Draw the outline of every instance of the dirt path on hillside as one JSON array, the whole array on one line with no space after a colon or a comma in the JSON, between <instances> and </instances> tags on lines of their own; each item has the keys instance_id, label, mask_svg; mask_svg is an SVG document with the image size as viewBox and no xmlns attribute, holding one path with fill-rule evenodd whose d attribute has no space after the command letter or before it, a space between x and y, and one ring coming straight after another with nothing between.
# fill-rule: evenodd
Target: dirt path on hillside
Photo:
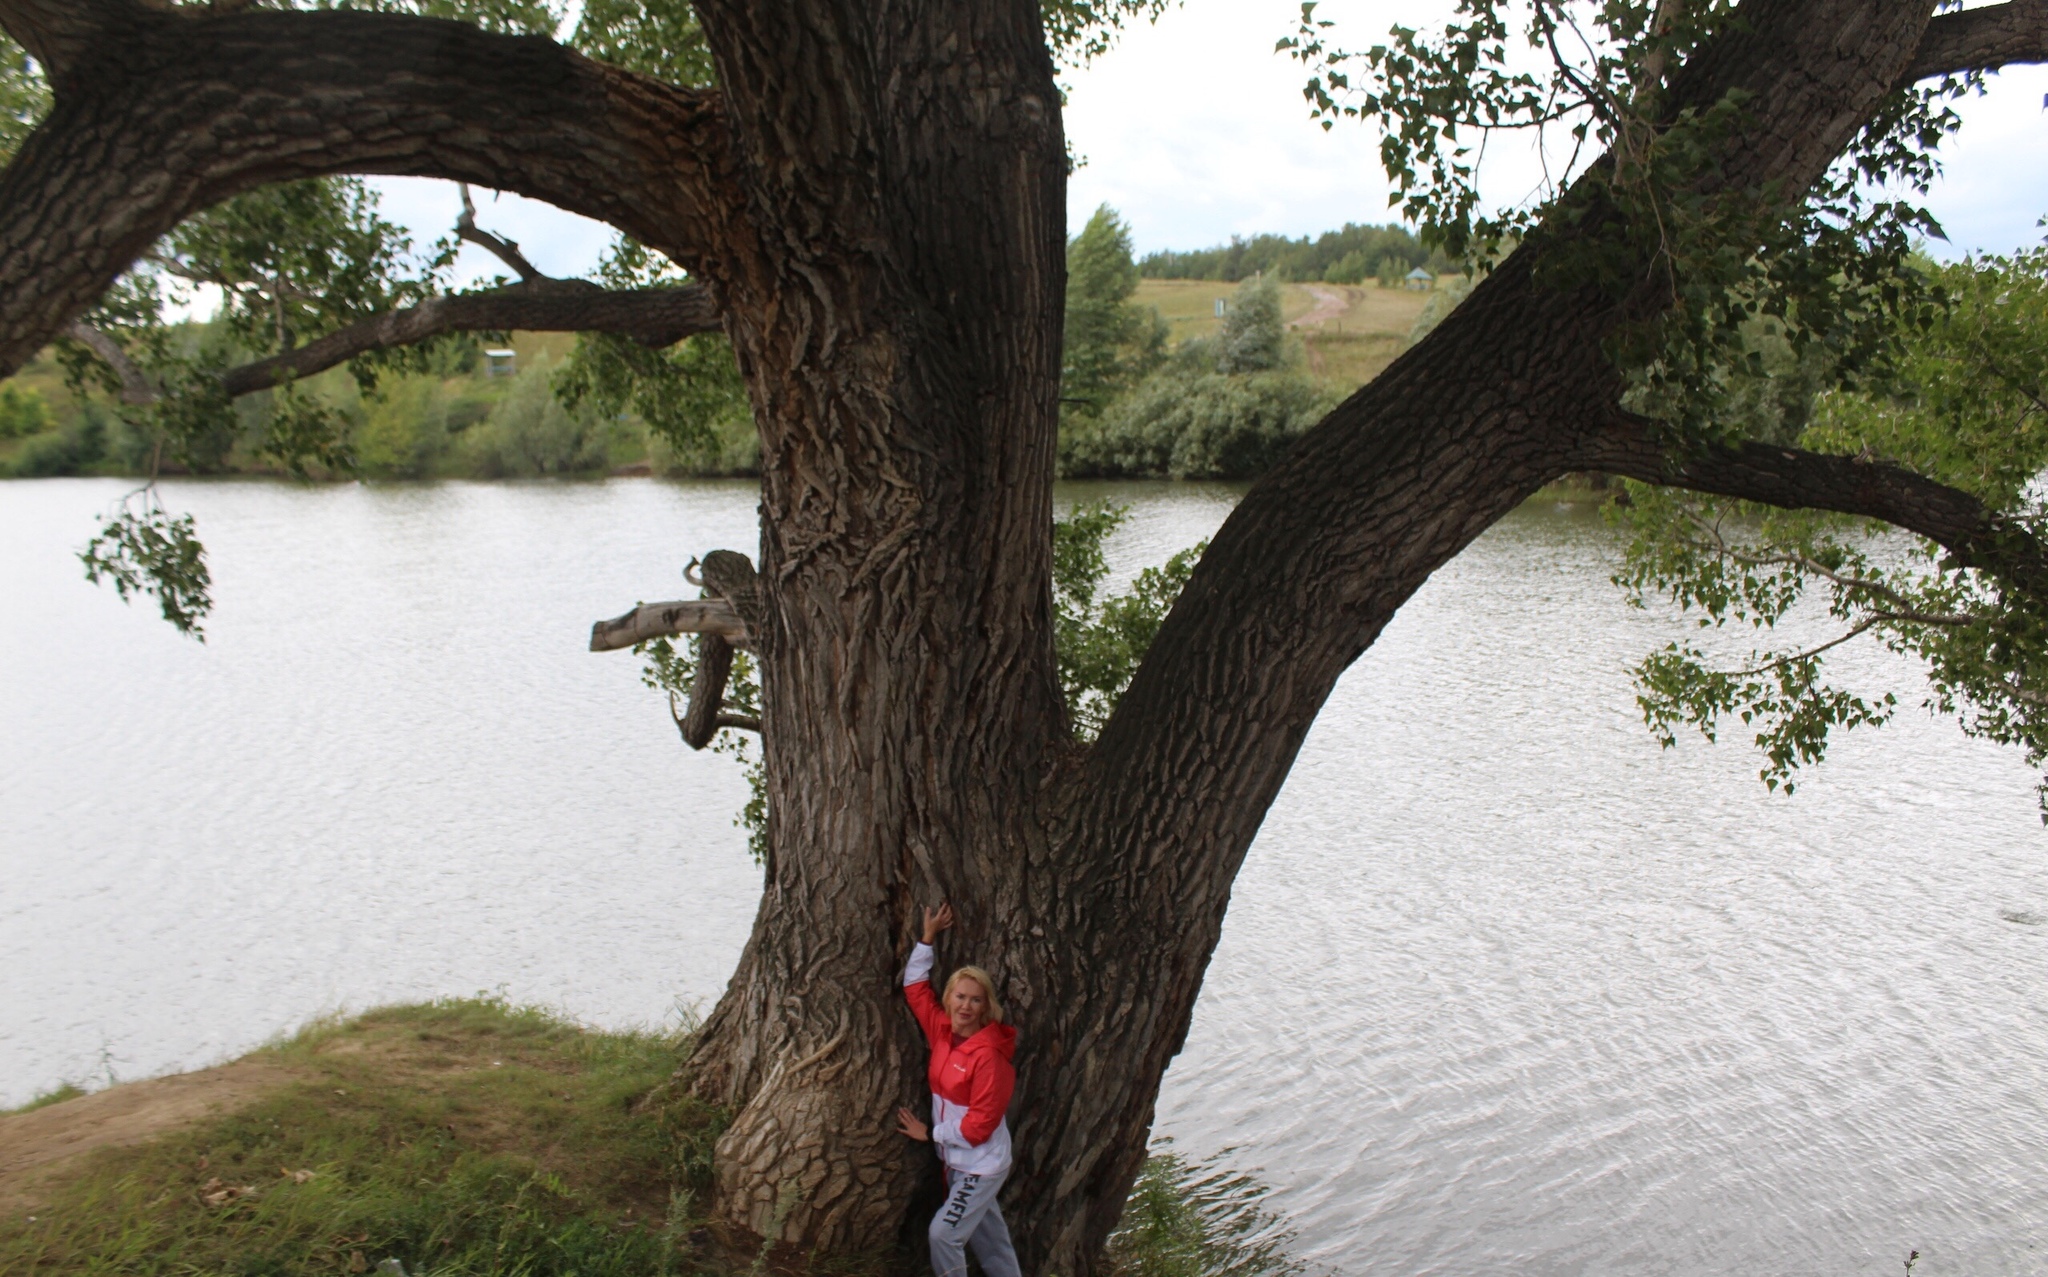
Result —
<instances>
[{"instance_id":1,"label":"dirt path on hillside","mask_svg":"<svg viewBox=\"0 0 2048 1277\"><path fill-rule=\"evenodd\" d=\"M1321 325L1339 318L1349 309L1350 300L1343 292L1323 286L1307 285L1307 290L1315 300L1315 305L1307 312L1291 321L1288 326L1292 328L1302 328Z\"/></svg>"},{"instance_id":2,"label":"dirt path on hillside","mask_svg":"<svg viewBox=\"0 0 2048 1277\"><path fill-rule=\"evenodd\" d=\"M27 1204L40 1180L95 1149L136 1144L214 1113L238 1108L298 1074L273 1060L244 1060L213 1068L125 1084L24 1113L0 1116L0 1212Z\"/></svg>"}]
</instances>

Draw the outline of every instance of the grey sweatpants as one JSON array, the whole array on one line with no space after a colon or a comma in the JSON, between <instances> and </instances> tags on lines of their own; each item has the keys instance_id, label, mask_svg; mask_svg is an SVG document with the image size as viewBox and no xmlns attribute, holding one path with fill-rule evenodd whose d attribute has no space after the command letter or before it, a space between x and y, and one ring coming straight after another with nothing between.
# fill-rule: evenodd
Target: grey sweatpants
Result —
<instances>
[{"instance_id":1,"label":"grey sweatpants","mask_svg":"<svg viewBox=\"0 0 2048 1277\"><path fill-rule=\"evenodd\" d=\"M931 1265L936 1277L967 1277L966 1249L970 1246L986 1277L1021 1277L1018 1260L995 1198L1007 1177L1007 1170L997 1175L949 1174L947 1197L929 1227Z\"/></svg>"}]
</instances>

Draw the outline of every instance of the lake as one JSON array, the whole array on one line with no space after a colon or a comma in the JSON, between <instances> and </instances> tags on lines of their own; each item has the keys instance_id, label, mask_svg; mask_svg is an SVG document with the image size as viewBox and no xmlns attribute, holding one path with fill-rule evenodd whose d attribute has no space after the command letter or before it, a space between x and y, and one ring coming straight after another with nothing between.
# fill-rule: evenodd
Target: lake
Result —
<instances>
[{"instance_id":1,"label":"lake","mask_svg":"<svg viewBox=\"0 0 2048 1277\"><path fill-rule=\"evenodd\" d=\"M2039 1274L2048 1268L2048 851L2025 760L1924 714L1913 668L1876 652L1846 658L1856 685L1903 692L1896 724L1845 738L1790 798L1766 792L1742 732L1661 751L1635 712L1628 665L1681 633L1669 617L1629 609L1611 583L1613 538L1587 508L1545 503L1520 510L1435 576L1336 688L1250 854L1184 1051L1167 1076L1158 1128L1184 1152L1259 1170L1308 1261L1335 1272L1405 1274L1892 1274L1918 1248L1917 1275ZM630 654L586 652L589 623L643 600L685 596L680 565L708 548L756 546L752 485L642 481L303 487L259 481L166 483L167 503L194 512L212 553L217 609L203 647L82 579L74 554L126 484L92 479L0 482L0 1106L69 1079L93 1084L206 1065L333 1011L489 989L603 1025L661 1022L714 1003L749 926L760 879L731 820L745 793L736 765L686 750ZM1235 497L1225 486L1072 485L1065 499L1111 495L1135 508L1111 555L1124 576L1212 532Z\"/></svg>"}]
</instances>

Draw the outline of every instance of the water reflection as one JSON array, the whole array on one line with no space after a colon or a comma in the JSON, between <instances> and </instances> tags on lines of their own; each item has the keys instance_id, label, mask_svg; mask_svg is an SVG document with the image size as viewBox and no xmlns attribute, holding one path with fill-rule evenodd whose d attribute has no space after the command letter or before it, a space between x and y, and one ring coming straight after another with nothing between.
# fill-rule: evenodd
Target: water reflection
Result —
<instances>
[{"instance_id":1,"label":"water reflection","mask_svg":"<svg viewBox=\"0 0 2048 1277\"><path fill-rule=\"evenodd\" d=\"M2048 1128L2048 852L2021 760L1907 711L1892 729L1845 741L1791 801L1765 793L1740 745L1659 751L1634 714L1625 668L1670 630L1619 601L1604 531L1583 508L1521 511L1438 574L1337 688L1247 862L1189 1040L1161 1100L1161 1128L1197 1156L1230 1144L1273 1185L1307 1259L1343 1271L1404 1273L1878 1273L1920 1249L1919 1273L2038 1273L2048 1242L2038 1131ZM743 795L736 768L683 750L626 656L585 653L588 622L681 589L680 562L709 546L752 547L755 493L745 484L440 485L304 489L263 483L175 484L213 548L220 611L204 649L83 582L70 555L117 484L49 481L0 485L0 661L0 1010L0 1104L66 1077L138 1076L231 1055L324 1009L495 987L604 1023L661 1019L677 997L709 1005L738 953L759 880L729 819ZM1063 497L1118 496L1136 509L1112 556L1126 575L1210 533L1234 497L1225 486L1078 486ZM1900 673L1864 656L1863 679Z\"/></svg>"}]
</instances>

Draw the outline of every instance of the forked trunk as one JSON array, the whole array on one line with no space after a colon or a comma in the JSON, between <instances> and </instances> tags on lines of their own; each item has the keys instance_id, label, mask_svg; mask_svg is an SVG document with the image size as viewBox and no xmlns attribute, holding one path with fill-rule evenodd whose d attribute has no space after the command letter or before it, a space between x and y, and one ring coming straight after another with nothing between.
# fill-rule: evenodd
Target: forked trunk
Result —
<instances>
[{"instance_id":1,"label":"forked trunk","mask_svg":"<svg viewBox=\"0 0 2048 1277\"><path fill-rule=\"evenodd\" d=\"M931 1154L893 1131L893 1108L921 1101L924 1051L896 984L919 904L952 900L962 923L941 945L941 963L989 966L1020 1030L1019 1085L1010 1113L1019 1159L1002 1199L1028 1273L1085 1274L1094 1267L1143 1157L1163 1070L1181 1046L1242 857L1334 682L1430 573L1541 484L1576 465L1617 425L1618 383L1600 348L1620 316L1616 302L1537 286L1533 251L1516 254L1427 341L1347 403L1250 492L1215 540L1100 742L1085 751L1067 739L1050 650L1049 541L1063 272L1065 160L1054 83L1037 28L1013 6L970 6L949 24L886 4L878 28L841 31L838 6L814 0L765 37L720 3L700 4L719 59L749 202L730 252L698 263L719 291L763 429L764 726L771 818L767 887L751 941L699 1049L697 1088L738 1114L717 1152L718 1213L728 1224L812 1248L865 1249L894 1243ZM1896 71L1878 70L1863 86L1826 85L1838 123L1868 111ZM1811 181L1813 142L1793 140L1758 160ZM1811 87L1803 67L1760 57L1751 69ZM1916 18L1891 14L1884 37L1910 45Z\"/></svg>"}]
</instances>

